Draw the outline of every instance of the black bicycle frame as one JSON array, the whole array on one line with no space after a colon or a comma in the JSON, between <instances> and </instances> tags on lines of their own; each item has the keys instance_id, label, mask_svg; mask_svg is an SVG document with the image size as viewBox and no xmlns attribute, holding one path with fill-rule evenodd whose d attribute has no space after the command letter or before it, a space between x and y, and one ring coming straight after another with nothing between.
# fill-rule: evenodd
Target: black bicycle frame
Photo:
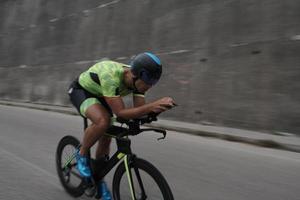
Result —
<instances>
[{"instance_id":1,"label":"black bicycle frame","mask_svg":"<svg viewBox=\"0 0 300 200\"><path fill-rule=\"evenodd\" d=\"M117 146L117 150L115 154L107 161L104 166L97 166L97 162L95 162L94 168L96 172L94 176L95 181L98 181L104 178L112 169L112 168L118 164L118 162L124 158L124 163L129 183L130 190L132 199L136 199L134 186L133 183L132 174L130 170L130 164L136 156L132 153L131 148L131 140L127 137L126 139L124 136L128 135L129 132L127 128L116 126L110 126L106 132L107 132L105 135L116 139ZM142 193L142 198L145 199L146 195L140 174L137 168L134 168L138 182L140 186ZM129 127L131 134L135 135L140 132L139 125L137 124L133 124ZM87 118L84 118L84 131L88 125ZM144 129L144 131L151 130L155 129ZM164 132L164 137L158 139L162 139L166 136ZM162 131L156 130L155 131L161 132ZM99 173L98 170L102 170Z\"/></svg>"},{"instance_id":2,"label":"black bicycle frame","mask_svg":"<svg viewBox=\"0 0 300 200\"><path fill-rule=\"evenodd\" d=\"M116 138L117 145L118 149L110 159L106 162L104 167L101 170L101 171L96 174L97 178L95 179L100 180L108 174L114 166L116 166L119 161L126 155L130 157L128 158L132 158L133 155L131 149L131 140L126 138ZM97 166L94 167L97 168Z\"/></svg>"},{"instance_id":3,"label":"black bicycle frame","mask_svg":"<svg viewBox=\"0 0 300 200\"><path fill-rule=\"evenodd\" d=\"M130 139L126 138L115 138L117 142L118 149L116 153L107 161L103 168L100 167L102 166L97 166L97 164L94 166L96 170L101 170L94 175L95 182L101 180L111 171L113 167L117 165L119 161L121 161L124 157L124 163L127 175L128 175L130 191L131 193L132 199L136 200L134 184L133 183L132 174L130 170L130 164L136 156L132 154L131 147L131 143ZM142 189L142 197L146 196L145 193L144 187L139 173L137 169L135 169L136 174L139 184Z\"/></svg>"}]
</instances>

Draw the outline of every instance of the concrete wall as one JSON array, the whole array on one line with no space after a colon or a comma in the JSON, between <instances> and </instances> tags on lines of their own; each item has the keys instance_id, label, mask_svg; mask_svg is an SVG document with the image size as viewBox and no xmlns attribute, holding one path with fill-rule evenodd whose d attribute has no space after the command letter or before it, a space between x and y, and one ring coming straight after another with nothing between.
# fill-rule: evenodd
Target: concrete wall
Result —
<instances>
[{"instance_id":1,"label":"concrete wall","mask_svg":"<svg viewBox=\"0 0 300 200\"><path fill-rule=\"evenodd\" d=\"M174 97L181 106L163 115L167 118L198 123L212 123L221 125L271 131L300 132L300 11L300 2L295 0L286 1L276 0L254 0L248 1L226 0L163 0L74 0L70 1L24 0L1 0L0 5L0 99L7 99L64 105L69 104L66 90L71 80L89 66L103 58L108 58L127 63L133 55L143 51L152 51L160 56L164 65L163 77L158 86L153 89L148 96L149 101L165 94Z\"/></svg>"}]
</instances>

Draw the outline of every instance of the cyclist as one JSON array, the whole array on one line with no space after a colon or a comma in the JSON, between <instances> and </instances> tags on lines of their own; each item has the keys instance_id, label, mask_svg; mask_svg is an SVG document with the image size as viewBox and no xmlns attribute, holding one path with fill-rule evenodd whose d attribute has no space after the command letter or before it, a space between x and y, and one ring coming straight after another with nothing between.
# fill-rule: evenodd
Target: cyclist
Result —
<instances>
[{"instance_id":1,"label":"cyclist","mask_svg":"<svg viewBox=\"0 0 300 200\"><path fill-rule=\"evenodd\" d=\"M146 52L138 55L134 58L130 65L127 65L109 60L97 63L84 72L72 83L68 92L72 103L81 115L89 119L92 123L85 131L83 138L81 147L78 151L76 156L77 162L77 169L83 177L91 177L91 171L88 160L87 153L92 146L98 141L98 145L96 151L96 159L100 159L109 155L111 139L104 136L104 133L110 125L111 116L114 114L119 117L127 119L134 118L138 118L151 112L162 112L173 106L175 103L173 99L169 97L165 97L150 103L145 103L145 92L157 83L160 78L162 71L162 65L160 60L156 55ZM131 93L133 94L133 108L125 108L122 98Z\"/></svg>"}]
</instances>

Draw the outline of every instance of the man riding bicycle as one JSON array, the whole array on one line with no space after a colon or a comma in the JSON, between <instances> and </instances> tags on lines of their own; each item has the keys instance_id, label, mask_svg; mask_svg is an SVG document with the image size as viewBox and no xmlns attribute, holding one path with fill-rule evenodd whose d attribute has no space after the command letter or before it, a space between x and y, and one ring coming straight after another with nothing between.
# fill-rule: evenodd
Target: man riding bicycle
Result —
<instances>
[{"instance_id":1,"label":"man riding bicycle","mask_svg":"<svg viewBox=\"0 0 300 200\"><path fill-rule=\"evenodd\" d=\"M98 145L96 151L96 159L100 159L109 155L110 149L111 138L105 137L104 133L111 123L110 121L113 113L117 116L125 119L138 118L152 112L161 113L176 104L173 99L169 97L165 97L150 103L145 103L145 92L157 83L160 78L162 71L162 67L160 59L152 53L146 52L138 55L134 58L130 65L128 65L108 60L97 63L84 72L80 74L79 78L73 82L69 90L69 94L71 102L82 116L88 118L92 123L85 131L81 145L76 155L77 165L77 169L82 176L87 178L91 177L91 171L87 155L91 147L98 141ZM133 94L133 108L125 108L122 98L131 93Z\"/></svg>"}]
</instances>

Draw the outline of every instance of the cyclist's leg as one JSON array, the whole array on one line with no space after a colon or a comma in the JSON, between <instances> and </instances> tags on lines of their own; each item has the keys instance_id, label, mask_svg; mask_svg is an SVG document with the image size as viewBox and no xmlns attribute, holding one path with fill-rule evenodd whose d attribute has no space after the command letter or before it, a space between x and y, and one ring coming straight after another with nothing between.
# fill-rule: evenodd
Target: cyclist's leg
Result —
<instances>
[{"instance_id":1,"label":"cyclist's leg","mask_svg":"<svg viewBox=\"0 0 300 200\"><path fill-rule=\"evenodd\" d=\"M104 157L102 156L108 155L109 157L110 150L111 138L106 136L102 136L98 141L98 145L96 151L96 159L100 159Z\"/></svg>"},{"instance_id":2,"label":"cyclist's leg","mask_svg":"<svg viewBox=\"0 0 300 200\"><path fill-rule=\"evenodd\" d=\"M109 126L110 124L110 115L106 109L101 105L101 104L98 103L91 105L86 109L85 113L84 113L87 118L91 120L92 123L85 131L80 152L81 155L86 155L88 151L99 139L104 133Z\"/></svg>"},{"instance_id":3,"label":"cyclist's leg","mask_svg":"<svg viewBox=\"0 0 300 200\"><path fill-rule=\"evenodd\" d=\"M109 125L110 119L110 115L112 115L111 110L107 104L104 99L95 96L82 88L76 79L70 86L69 91L70 100L75 107L82 116L91 119L92 123L85 131L83 139L82 146L80 152L81 155L86 155L91 146L96 143L96 142L101 136Z\"/></svg>"},{"instance_id":4,"label":"cyclist's leg","mask_svg":"<svg viewBox=\"0 0 300 200\"><path fill-rule=\"evenodd\" d=\"M96 159L103 159L105 155L109 156L110 150L111 137L103 136L99 138L97 147L96 152ZM110 107L107 103L104 98L100 97L98 98L97 98L101 104L102 105L105 107L108 112L111 118L113 115L112 111Z\"/></svg>"}]
</instances>

